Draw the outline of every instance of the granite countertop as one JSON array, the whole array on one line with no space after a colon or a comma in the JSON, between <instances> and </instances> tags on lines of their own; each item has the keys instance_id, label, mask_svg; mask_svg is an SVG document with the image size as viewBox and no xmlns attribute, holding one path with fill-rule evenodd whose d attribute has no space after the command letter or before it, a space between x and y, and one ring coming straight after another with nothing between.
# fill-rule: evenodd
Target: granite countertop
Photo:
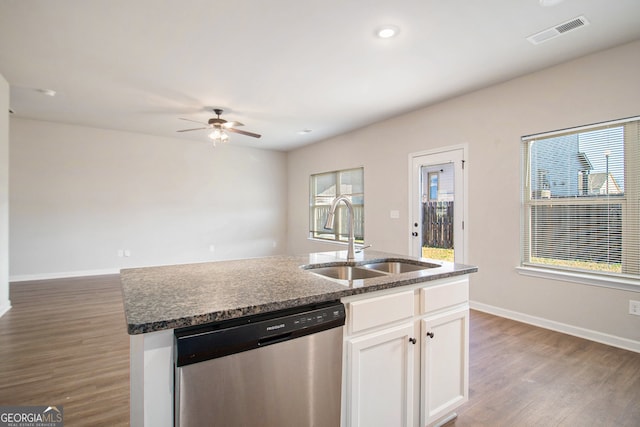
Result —
<instances>
[{"instance_id":1,"label":"granite countertop","mask_svg":"<svg viewBox=\"0 0 640 427\"><path fill-rule=\"evenodd\" d=\"M326 301L337 300L346 296L476 272L478 267L437 261L440 267L419 271L351 281L328 279L299 267L305 265L320 266L342 264L346 265L346 251L316 253L300 256L281 256L166 266L125 269L121 271L124 304L128 333L132 335L196 325ZM374 251L356 254L356 264L387 259L399 259L417 262L421 259Z\"/></svg>"}]
</instances>

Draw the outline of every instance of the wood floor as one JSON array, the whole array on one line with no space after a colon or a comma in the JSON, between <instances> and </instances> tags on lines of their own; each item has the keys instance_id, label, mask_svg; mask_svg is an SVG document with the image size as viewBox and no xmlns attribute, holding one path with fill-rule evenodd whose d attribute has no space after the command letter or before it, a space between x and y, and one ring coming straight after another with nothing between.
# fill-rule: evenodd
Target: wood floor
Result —
<instances>
[{"instance_id":1,"label":"wood floor","mask_svg":"<svg viewBox=\"0 0 640 427\"><path fill-rule=\"evenodd\" d=\"M127 426L129 422L129 343L124 319L119 276L109 276L16 283L9 288L13 308L0 319L0 405L63 405L65 426ZM457 427L498 426L566 426L570 427L607 426L640 426L640 354L618 349L478 312L472 310L470 337L470 401L460 409L458 418L448 425Z\"/></svg>"},{"instance_id":2,"label":"wood floor","mask_svg":"<svg viewBox=\"0 0 640 427\"><path fill-rule=\"evenodd\" d=\"M127 334L121 293L118 275L108 276L18 283L10 285L11 310L0 318L0 405L62 405L65 426L129 426L129 339Z\"/></svg>"},{"instance_id":3,"label":"wood floor","mask_svg":"<svg viewBox=\"0 0 640 427\"><path fill-rule=\"evenodd\" d=\"M622 426L640 427L640 354L616 348L479 312L472 310L470 318L470 400L458 411L459 417L453 424L457 427L480 426L500 427L550 426L582 427L597 426L615 427Z\"/></svg>"}]
</instances>

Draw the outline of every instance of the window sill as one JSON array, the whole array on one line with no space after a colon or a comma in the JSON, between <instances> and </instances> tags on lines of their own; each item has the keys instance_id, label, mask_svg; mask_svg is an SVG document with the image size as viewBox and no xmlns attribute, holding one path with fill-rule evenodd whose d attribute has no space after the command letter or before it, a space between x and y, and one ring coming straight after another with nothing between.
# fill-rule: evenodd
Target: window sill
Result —
<instances>
[{"instance_id":1,"label":"window sill","mask_svg":"<svg viewBox=\"0 0 640 427\"><path fill-rule=\"evenodd\" d=\"M592 274L562 271L540 268L529 266L523 267L516 267L516 271L520 274L526 276L571 282L594 286L610 288L620 290L636 292L640 292L640 281L632 279L617 277L600 276Z\"/></svg>"}]
</instances>

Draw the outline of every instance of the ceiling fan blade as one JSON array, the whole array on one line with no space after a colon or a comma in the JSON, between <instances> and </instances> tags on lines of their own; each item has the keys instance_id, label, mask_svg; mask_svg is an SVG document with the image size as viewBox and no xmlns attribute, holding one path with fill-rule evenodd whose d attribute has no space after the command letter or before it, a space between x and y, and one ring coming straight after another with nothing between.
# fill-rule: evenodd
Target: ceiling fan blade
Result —
<instances>
[{"instance_id":1,"label":"ceiling fan blade","mask_svg":"<svg viewBox=\"0 0 640 427\"><path fill-rule=\"evenodd\" d=\"M262 135L246 131L233 128L228 128L227 130L231 132L232 132L248 136L256 138L260 138L261 136Z\"/></svg>"},{"instance_id":2,"label":"ceiling fan blade","mask_svg":"<svg viewBox=\"0 0 640 427\"><path fill-rule=\"evenodd\" d=\"M194 120L185 118L180 118L178 119L188 121L201 124L206 125L207 123Z\"/></svg>"},{"instance_id":3,"label":"ceiling fan blade","mask_svg":"<svg viewBox=\"0 0 640 427\"><path fill-rule=\"evenodd\" d=\"M208 129L208 127L203 127L199 128L193 128L189 129L177 130L177 132L184 132L197 130L201 130Z\"/></svg>"},{"instance_id":4,"label":"ceiling fan blade","mask_svg":"<svg viewBox=\"0 0 640 427\"><path fill-rule=\"evenodd\" d=\"M228 121L222 125L226 128L238 127L239 126L244 126L244 124L236 121Z\"/></svg>"}]
</instances>

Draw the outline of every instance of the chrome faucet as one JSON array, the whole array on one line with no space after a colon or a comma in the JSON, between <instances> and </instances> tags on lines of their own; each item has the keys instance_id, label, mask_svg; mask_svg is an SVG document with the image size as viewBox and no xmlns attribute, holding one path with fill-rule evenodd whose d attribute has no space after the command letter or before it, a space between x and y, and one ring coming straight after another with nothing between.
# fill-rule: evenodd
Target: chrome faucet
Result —
<instances>
[{"instance_id":1,"label":"chrome faucet","mask_svg":"<svg viewBox=\"0 0 640 427\"><path fill-rule=\"evenodd\" d=\"M334 223L335 211L340 201L344 202L347 207L349 215L348 216L348 225L349 235L348 242L347 261L355 261L354 248L354 213L353 206L351 202L347 197L343 195L338 197L333 200L327 218L324 228L327 229L334 229Z\"/></svg>"}]
</instances>

